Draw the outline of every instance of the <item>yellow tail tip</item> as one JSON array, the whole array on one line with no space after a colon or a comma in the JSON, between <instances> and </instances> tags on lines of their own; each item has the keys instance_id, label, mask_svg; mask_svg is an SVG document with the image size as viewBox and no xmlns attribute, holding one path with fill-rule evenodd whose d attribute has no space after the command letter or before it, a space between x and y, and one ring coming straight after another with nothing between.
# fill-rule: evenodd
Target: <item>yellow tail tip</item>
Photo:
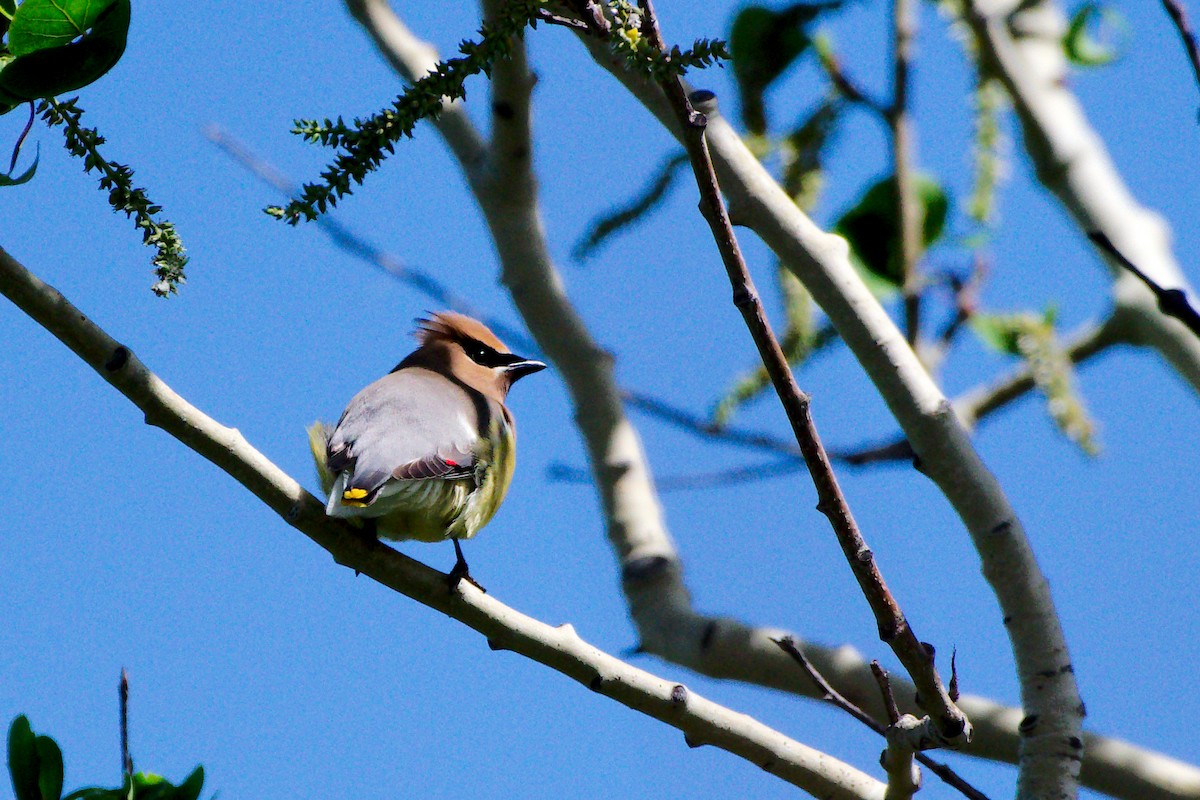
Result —
<instances>
[{"instance_id":1,"label":"yellow tail tip","mask_svg":"<svg viewBox=\"0 0 1200 800\"><path fill-rule=\"evenodd\" d=\"M344 505L355 507L364 507L368 504L364 500L368 495L367 490L360 488L351 488L343 491L342 501Z\"/></svg>"}]
</instances>

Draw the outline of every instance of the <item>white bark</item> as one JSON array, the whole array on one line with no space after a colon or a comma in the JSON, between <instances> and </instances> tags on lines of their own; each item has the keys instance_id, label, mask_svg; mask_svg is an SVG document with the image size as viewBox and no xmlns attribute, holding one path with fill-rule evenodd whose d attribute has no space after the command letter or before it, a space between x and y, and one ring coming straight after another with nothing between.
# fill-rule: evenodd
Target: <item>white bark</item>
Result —
<instances>
[{"instance_id":1,"label":"white bark","mask_svg":"<svg viewBox=\"0 0 1200 800\"><path fill-rule=\"evenodd\" d=\"M849 765L787 737L744 714L733 711L612 656L583 641L570 625L552 626L526 616L464 582L455 590L448 590L445 576L354 530L348 523L325 516L324 505L260 453L237 430L221 425L181 397L155 375L128 348L112 339L53 288L40 281L0 248L0 292L51 333L145 413L147 423L159 427L230 475L298 530L330 553L336 562L466 624L484 635L493 649L511 650L556 670L595 691L679 729L693 746L712 745L740 756L817 797L845 800L881 800L885 786Z\"/></svg>"},{"instance_id":2,"label":"white bark","mask_svg":"<svg viewBox=\"0 0 1200 800\"><path fill-rule=\"evenodd\" d=\"M1083 745L1082 728L1083 710L1064 637L1049 590L1020 523L998 483L979 458L950 405L850 263L846 241L822 231L802 213L721 117L709 118L708 139L720 182L735 222L750 227L803 282L875 384L915 450L924 473L941 489L964 523L981 558L983 573L999 602L1016 661L1025 713L1019 759L1018 794L1022 797L1074 797ZM628 73L601 45L591 43L594 58L615 75L677 137L679 132L673 116L656 86Z\"/></svg>"},{"instance_id":3,"label":"white bark","mask_svg":"<svg viewBox=\"0 0 1200 800\"><path fill-rule=\"evenodd\" d=\"M612 374L612 358L595 343L571 305L545 246L536 213L491 222L507 278L526 320L566 382L575 407L575 417L587 445L606 520L606 529L623 572L623 589L645 650L711 677L734 679L814 697L812 685L770 639L790 634L778 629L753 628L735 620L697 614L683 580L683 567L665 524L636 429L626 418ZM1125 800L1164 800L1200 796L1200 770L1126 743L1088 734L1083 775L1086 786ZM400 24L384 0L347 0L350 7L398 71L410 81L431 70L436 54ZM1016 762L1022 713L980 697L964 696L958 702L975 725L975 739L965 752L994 760ZM883 720L878 690L865 660L852 647L826 648L804 641L805 654L839 691ZM483 182L478 160L462 165L488 217L508 214L487 193L500 186ZM896 695L911 698L911 686L895 681ZM526 306L517 293L536 290ZM444 133L445 113L437 124ZM532 176L523 191L532 191ZM452 112L467 117L456 105Z\"/></svg>"},{"instance_id":4,"label":"white bark","mask_svg":"<svg viewBox=\"0 0 1200 800\"><path fill-rule=\"evenodd\" d=\"M1039 180L1057 197L1084 233L1102 231L1119 251L1162 288L1180 288L1192 294L1171 249L1171 232L1160 215L1140 205L1133 197L1068 86L1067 66L1061 43L1066 24L1058 7L1050 1L1018 3L1013 0L963 0L963 15L976 35L983 67L1006 86L1022 125L1024 145L1032 160ZM1113 295L1116 308L1128 310L1132 341L1155 348L1195 390L1200 391L1200 341L1179 321L1162 315L1150 290L1105 253L1099 252L1114 276Z\"/></svg>"}]
</instances>

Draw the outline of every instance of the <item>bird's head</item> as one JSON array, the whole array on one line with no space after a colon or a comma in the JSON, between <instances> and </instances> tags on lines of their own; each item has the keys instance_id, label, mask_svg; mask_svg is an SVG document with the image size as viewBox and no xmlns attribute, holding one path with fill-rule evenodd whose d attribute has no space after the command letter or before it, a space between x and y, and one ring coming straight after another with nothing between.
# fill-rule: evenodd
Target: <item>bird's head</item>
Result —
<instances>
[{"instance_id":1,"label":"bird's head","mask_svg":"<svg viewBox=\"0 0 1200 800\"><path fill-rule=\"evenodd\" d=\"M545 369L545 363L513 354L483 323L464 315L451 312L438 312L418 321L417 336L421 346L397 367L418 366L429 368L447 375L502 402L511 386L522 377Z\"/></svg>"}]
</instances>

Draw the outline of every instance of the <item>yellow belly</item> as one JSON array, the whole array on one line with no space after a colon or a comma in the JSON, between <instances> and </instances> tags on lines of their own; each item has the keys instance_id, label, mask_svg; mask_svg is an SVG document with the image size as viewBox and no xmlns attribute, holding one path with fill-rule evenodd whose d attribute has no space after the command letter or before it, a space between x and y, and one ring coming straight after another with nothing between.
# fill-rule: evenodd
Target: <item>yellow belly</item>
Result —
<instances>
[{"instance_id":1,"label":"yellow belly","mask_svg":"<svg viewBox=\"0 0 1200 800\"><path fill-rule=\"evenodd\" d=\"M370 506L345 510L346 516L375 518L380 537L395 540L415 540L428 542L471 538L491 520L506 495L515 467L515 440L511 428L494 419L492 435L482 438L484 446L476 455L475 478L443 479L397 480L386 483ZM327 496L337 481L337 476L330 473L326 464L327 427L320 422L309 427L309 440L321 485Z\"/></svg>"}]
</instances>

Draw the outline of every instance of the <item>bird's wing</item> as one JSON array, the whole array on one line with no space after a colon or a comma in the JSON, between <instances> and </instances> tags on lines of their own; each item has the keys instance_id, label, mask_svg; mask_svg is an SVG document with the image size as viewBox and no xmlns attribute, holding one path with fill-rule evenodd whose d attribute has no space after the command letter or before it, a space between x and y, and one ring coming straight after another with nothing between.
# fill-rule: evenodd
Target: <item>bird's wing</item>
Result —
<instances>
[{"instance_id":1,"label":"bird's wing","mask_svg":"<svg viewBox=\"0 0 1200 800\"><path fill-rule=\"evenodd\" d=\"M368 386L352 399L329 440L327 462L329 470L334 474L349 471L345 485L345 499L358 499L366 505L389 479L412 480L467 477L473 474L479 437L479 409L464 389L439 374L420 368L407 368L388 375Z\"/></svg>"}]
</instances>

